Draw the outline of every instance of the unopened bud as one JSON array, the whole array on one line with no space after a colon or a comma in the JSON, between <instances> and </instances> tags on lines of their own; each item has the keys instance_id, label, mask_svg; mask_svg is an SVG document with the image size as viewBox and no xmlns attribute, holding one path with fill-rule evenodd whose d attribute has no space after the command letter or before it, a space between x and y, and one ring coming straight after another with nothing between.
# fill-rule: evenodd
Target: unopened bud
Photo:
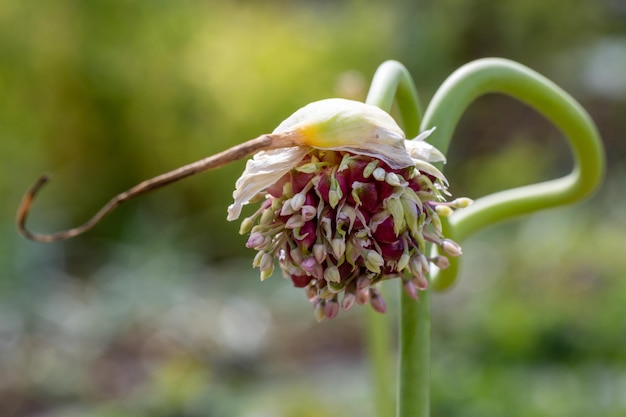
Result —
<instances>
[{"instance_id":1,"label":"unopened bud","mask_svg":"<svg viewBox=\"0 0 626 417\"><path fill-rule=\"evenodd\" d=\"M315 217L317 213L317 209L315 207L308 205L303 205L301 211L303 220L306 222L311 220Z\"/></svg>"},{"instance_id":2,"label":"unopened bud","mask_svg":"<svg viewBox=\"0 0 626 417\"><path fill-rule=\"evenodd\" d=\"M369 301L370 297L370 293L369 288L364 288L362 289L358 289L356 292L356 303L361 304L361 305L365 304Z\"/></svg>"},{"instance_id":3,"label":"unopened bud","mask_svg":"<svg viewBox=\"0 0 626 417\"><path fill-rule=\"evenodd\" d=\"M246 243L246 247L249 248L257 248L261 246L265 241L265 239L264 235L259 232L253 232L249 237Z\"/></svg>"},{"instance_id":4,"label":"unopened bud","mask_svg":"<svg viewBox=\"0 0 626 417\"><path fill-rule=\"evenodd\" d=\"M342 301L342 306L341 304L342 309L346 311L352 308L354 305L356 301L356 297L354 293L350 292L346 292Z\"/></svg>"},{"instance_id":5,"label":"unopened bud","mask_svg":"<svg viewBox=\"0 0 626 417\"><path fill-rule=\"evenodd\" d=\"M382 296L378 290L374 288L371 288L370 291L371 296L370 300L370 304L374 310L380 313L385 313L386 311L386 304Z\"/></svg>"},{"instance_id":6,"label":"unopened bud","mask_svg":"<svg viewBox=\"0 0 626 417\"><path fill-rule=\"evenodd\" d=\"M331 241L331 245L333 252L333 253L337 259L340 259L344 254L346 250L346 244L344 240L340 238L336 238Z\"/></svg>"},{"instance_id":7,"label":"unopened bud","mask_svg":"<svg viewBox=\"0 0 626 417\"><path fill-rule=\"evenodd\" d=\"M380 273L381 269L379 268L384 264L384 260L380 254L374 250L368 251L364 264L365 263L366 268L372 272L376 273Z\"/></svg>"},{"instance_id":8,"label":"unopened bud","mask_svg":"<svg viewBox=\"0 0 626 417\"><path fill-rule=\"evenodd\" d=\"M325 245L320 243L317 243L313 245L313 253L316 261L321 264L326 258L327 254L326 250Z\"/></svg>"},{"instance_id":9,"label":"unopened bud","mask_svg":"<svg viewBox=\"0 0 626 417\"><path fill-rule=\"evenodd\" d=\"M402 183L398 175L392 172L390 172L385 174L385 182L392 186L398 186Z\"/></svg>"},{"instance_id":10,"label":"unopened bud","mask_svg":"<svg viewBox=\"0 0 626 417\"><path fill-rule=\"evenodd\" d=\"M453 214L453 209L446 205L438 204L440 205L436 205L435 210L438 215L442 217L448 217Z\"/></svg>"},{"instance_id":11,"label":"unopened bud","mask_svg":"<svg viewBox=\"0 0 626 417\"><path fill-rule=\"evenodd\" d=\"M459 256L462 254L462 250L460 246L455 242L449 239L444 239L441 245L441 246L443 250L446 254L454 257Z\"/></svg>"},{"instance_id":12,"label":"unopened bud","mask_svg":"<svg viewBox=\"0 0 626 417\"><path fill-rule=\"evenodd\" d=\"M415 284L414 284L412 280L408 280L403 282L403 288L406 294L410 297L416 300L418 299L417 289Z\"/></svg>"},{"instance_id":13,"label":"unopened bud","mask_svg":"<svg viewBox=\"0 0 626 417\"><path fill-rule=\"evenodd\" d=\"M363 171L363 176L364 178L368 178L373 174L374 170L378 168L378 160L374 160L369 163L366 166Z\"/></svg>"},{"instance_id":14,"label":"unopened bud","mask_svg":"<svg viewBox=\"0 0 626 417\"><path fill-rule=\"evenodd\" d=\"M327 287L331 292L336 294L344 290L345 286L343 283L330 281L327 283Z\"/></svg>"},{"instance_id":15,"label":"unopened bud","mask_svg":"<svg viewBox=\"0 0 626 417\"><path fill-rule=\"evenodd\" d=\"M340 194L338 194L342 191L333 190L330 190L329 193L329 203L332 208L334 208L338 205L340 198Z\"/></svg>"},{"instance_id":16,"label":"unopened bud","mask_svg":"<svg viewBox=\"0 0 626 417\"><path fill-rule=\"evenodd\" d=\"M268 270L273 270L274 265L274 261L273 257L269 254L268 253L264 253L261 258L260 262L259 267L262 272Z\"/></svg>"},{"instance_id":17,"label":"unopened bud","mask_svg":"<svg viewBox=\"0 0 626 417\"><path fill-rule=\"evenodd\" d=\"M325 315L324 312L324 308L325 302L321 300L319 300L316 304L315 302L314 310L314 314L317 321L320 322L324 319Z\"/></svg>"},{"instance_id":18,"label":"unopened bud","mask_svg":"<svg viewBox=\"0 0 626 417\"><path fill-rule=\"evenodd\" d=\"M272 275L274 269L273 264L270 269L262 271L261 270L260 279L262 281L264 281Z\"/></svg>"},{"instance_id":19,"label":"unopened bud","mask_svg":"<svg viewBox=\"0 0 626 417\"><path fill-rule=\"evenodd\" d=\"M454 200L451 204L456 208L465 208L469 206L473 203L473 200L469 198L465 197L461 197Z\"/></svg>"},{"instance_id":20,"label":"unopened bud","mask_svg":"<svg viewBox=\"0 0 626 417\"><path fill-rule=\"evenodd\" d=\"M248 233L252 228L254 226L254 222L252 218L248 217L242 221L242 222L240 226L239 233L242 235Z\"/></svg>"},{"instance_id":21,"label":"unopened bud","mask_svg":"<svg viewBox=\"0 0 626 417\"><path fill-rule=\"evenodd\" d=\"M301 215L292 215L287 221L285 225L286 228L291 229L295 229L304 226L305 222Z\"/></svg>"},{"instance_id":22,"label":"unopened bud","mask_svg":"<svg viewBox=\"0 0 626 417\"><path fill-rule=\"evenodd\" d=\"M340 282L341 278L339 271L337 267L333 265L329 266L325 270L323 275L325 280L331 282Z\"/></svg>"},{"instance_id":23,"label":"unopened bud","mask_svg":"<svg viewBox=\"0 0 626 417\"><path fill-rule=\"evenodd\" d=\"M372 174L375 179L379 181L383 181L384 180L386 176L386 172L383 168L379 167L375 169L374 170Z\"/></svg>"},{"instance_id":24,"label":"unopened bud","mask_svg":"<svg viewBox=\"0 0 626 417\"><path fill-rule=\"evenodd\" d=\"M431 261L440 269L445 269L449 267L450 263L450 262L447 257L443 256L437 256L431 259Z\"/></svg>"},{"instance_id":25,"label":"unopened bud","mask_svg":"<svg viewBox=\"0 0 626 417\"><path fill-rule=\"evenodd\" d=\"M330 319L335 318L339 311L339 305L334 299L326 302L324 308L324 314L326 318Z\"/></svg>"},{"instance_id":26,"label":"unopened bud","mask_svg":"<svg viewBox=\"0 0 626 417\"><path fill-rule=\"evenodd\" d=\"M305 195L298 193L293 196L290 201L291 206L294 212L296 212L300 210L304 204L306 199Z\"/></svg>"},{"instance_id":27,"label":"unopened bud","mask_svg":"<svg viewBox=\"0 0 626 417\"><path fill-rule=\"evenodd\" d=\"M407 253L403 253L399 260L398 259L397 269L399 272L403 270L408 266L410 259L411 259L409 254Z\"/></svg>"}]
</instances>

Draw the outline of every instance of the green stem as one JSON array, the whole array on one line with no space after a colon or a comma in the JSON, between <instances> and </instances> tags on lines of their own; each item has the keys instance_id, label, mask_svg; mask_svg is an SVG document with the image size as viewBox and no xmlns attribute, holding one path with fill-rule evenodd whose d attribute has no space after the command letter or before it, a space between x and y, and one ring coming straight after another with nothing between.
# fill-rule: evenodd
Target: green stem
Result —
<instances>
[{"instance_id":1,"label":"green stem","mask_svg":"<svg viewBox=\"0 0 626 417\"><path fill-rule=\"evenodd\" d=\"M421 126L422 130L437 126L437 130L429 137L429 141L445 154L459 119L469 105L479 96L494 92L507 94L531 106L559 128L569 141L575 164L573 171L565 177L540 183L499 192L476 200L472 206L457 212L449 218L448 235L459 242L480 229L497 222L542 209L571 203L589 196L600 184L604 175L605 165L603 148L596 127L588 114L572 97L546 78L522 65L505 59L490 58L478 60L461 67L444 82L433 98L424 116ZM457 260L453 260L452 268L432 275L434 289L445 289L454 282Z\"/></svg>"},{"instance_id":2,"label":"green stem","mask_svg":"<svg viewBox=\"0 0 626 417\"><path fill-rule=\"evenodd\" d=\"M368 307L366 314L367 318L367 327L366 331L368 350L368 354L371 366L372 378L374 388L373 393L374 407L376 411L376 416L381 417L392 417L394 410L394 398L392 394L393 385L392 374L393 364L391 356L389 353L391 349L390 343L390 331L388 321L386 316L379 313Z\"/></svg>"},{"instance_id":3,"label":"green stem","mask_svg":"<svg viewBox=\"0 0 626 417\"><path fill-rule=\"evenodd\" d=\"M396 413L398 417L429 417L430 371L430 296L428 290L420 293L420 301L417 302L402 292L400 304L399 326L398 391ZM415 137L420 131L421 108L416 88L407 69L401 64L395 61L387 61L380 66L374 77L366 102L380 107L389 112L395 99L397 103L407 137ZM381 384L387 384L391 367L388 366L389 358L388 350L381 348L388 345L389 335L389 325L385 326L379 319L369 314L370 321L368 327L371 354L375 378L378 382L377 395L377 410L380 416L388 416L392 409L390 395L380 394L389 390Z\"/></svg>"},{"instance_id":4,"label":"green stem","mask_svg":"<svg viewBox=\"0 0 626 417\"><path fill-rule=\"evenodd\" d=\"M430 289L421 292L419 301L412 299L402 291L401 295L399 360L398 364L399 370L399 382L397 404L397 417L428 417L430 408L430 336L431 326Z\"/></svg>"}]
</instances>

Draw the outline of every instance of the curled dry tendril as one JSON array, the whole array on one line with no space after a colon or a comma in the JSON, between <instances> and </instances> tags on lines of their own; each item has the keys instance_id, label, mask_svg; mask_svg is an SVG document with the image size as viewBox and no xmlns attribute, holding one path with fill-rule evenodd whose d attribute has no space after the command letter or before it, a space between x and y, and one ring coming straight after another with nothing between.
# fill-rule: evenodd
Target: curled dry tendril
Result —
<instances>
[{"instance_id":1,"label":"curled dry tendril","mask_svg":"<svg viewBox=\"0 0 626 417\"><path fill-rule=\"evenodd\" d=\"M50 181L51 177L47 174L42 175L26 192L17 211L16 221L18 230L23 236L31 240L46 243L69 239L88 231L100 222L103 218L125 202L141 195L178 181L193 175L223 166L231 162L242 159L259 151L290 147L297 144L297 137L291 134L265 134L256 138L230 148L222 152L202 159L144 181L110 199L96 214L80 226L50 234L32 232L25 225L34 199L43 186Z\"/></svg>"}]
</instances>

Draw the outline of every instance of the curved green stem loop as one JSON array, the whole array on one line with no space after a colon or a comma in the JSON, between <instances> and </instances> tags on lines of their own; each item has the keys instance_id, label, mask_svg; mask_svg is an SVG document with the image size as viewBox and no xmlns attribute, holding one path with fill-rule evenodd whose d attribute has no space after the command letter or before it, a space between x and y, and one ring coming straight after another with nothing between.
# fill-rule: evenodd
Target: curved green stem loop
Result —
<instances>
[{"instance_id":1,"label":"curved green stem loop","mask_svg":"<svg viewBox=\"0 0 626 417\"><path fill-rule=\"evenodd\" d=\"M543 209L574 202L590 195L600 184L604 175L605 165L603 148L596 127L588 114L572 97L546 78L522 65L505 59L490 58L475 61L460 68L445 81L436 93L427 109L421 124L422 130L437 126L437 130L429 137L429 141L445 154L457 123L466 108L479 96L489 93L503 93L520 100L539 112L560 129L568 140L574 157L575 167L571 173L562 178L500 192L477 199L471 207L456 212L448 219L447 232L451 238L460 241L480 229L497 222ZM447 288L454 282L457 265L454 259L452 268L432 274L434 289L441 290Z\"/></svg>"},{"instance_id":2,"label":"curved green stem loop","mask_svg":"<svg viewBox=\"0 0 626 417\"><path fill-rule=\"evenodd\" d=\"M391 60L385 62L379 66L374 76L366 99L366 103L375 105L390 113L393 104L395 99L402 119L404 131L408 138L418 136L422 112L417 90L409 72L404 65L396 61Z\"/></svg>"}]
</instances>

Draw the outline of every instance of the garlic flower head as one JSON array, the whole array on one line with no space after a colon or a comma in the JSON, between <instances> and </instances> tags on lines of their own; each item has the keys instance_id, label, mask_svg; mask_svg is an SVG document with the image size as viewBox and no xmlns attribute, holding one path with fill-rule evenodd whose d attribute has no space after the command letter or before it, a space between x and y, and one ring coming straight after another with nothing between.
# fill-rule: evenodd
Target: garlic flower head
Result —
<instances>
[{"instance_id":1,"label":"garlic flower head","mask_svg":"<svg viewBox=\"0 0 626 417\"><path fill-rule=\"evenodd\" d=\"M447 185L444 175L429 162L444 161L443 154L423 140L433 131L426 131L413 140L406 140L404 133L390 115L377 107L346 99L328 99L312 103L297 111L278 126L272 134L292 136L297 146L258 152L248 163L233 192L234 202L228 209L228 221L239 218L243 205L258 197L265 198L259 209L242 223L241 233L251 233L246 246L258 251L252 265L260 268L262 280L272 275L276 258L284 276L292 281L295 286L304 288L319 320L336 316L340 308L349 309L356 303L363 304L369 302L376 311L385 312L386 306L377 286L383 279L400 278L407 293L417 299L417 291L427 288L429 261L445 267L447 259L441 255L431 260L425 256L427 241L440 245L443 253L449 256L458 256L461 252L459 245L443 236L438 213L448 213L455 205L444 201Z\"/></svg>"}]
</instances>

